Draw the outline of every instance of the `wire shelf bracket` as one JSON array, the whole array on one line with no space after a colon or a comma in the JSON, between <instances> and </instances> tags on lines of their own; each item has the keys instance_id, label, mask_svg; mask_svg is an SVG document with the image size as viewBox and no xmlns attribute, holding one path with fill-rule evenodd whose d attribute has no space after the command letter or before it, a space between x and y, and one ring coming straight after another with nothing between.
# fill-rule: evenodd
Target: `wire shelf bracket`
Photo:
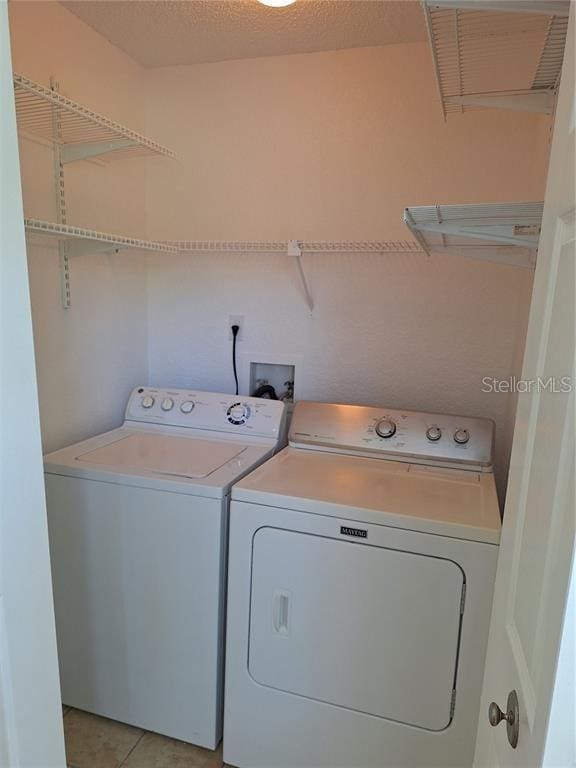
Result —
<instances>
[{"instance_id":1,"label":"wire shelf bracket","mask_svg":"<svg viewBox=\"0 0 576 768\"><path fill-rule=\"evenodd\" d=\"M311 314L313 311L314 305L302 263L302 250L298 241L299 240L289 240L287 247L287 254L295 259L306 302Z\"/></svg>"},{"instance_id":2,"label":"wire shelf bracket","mask_svg":"<svg viewBox=\"0 0 576 768\"><path fill-rule=\"evenodd\" d=\"M27 133L62 145L62 162L67 163L97 157L101 159L120 159L138 156L155 156L176 157L174 152L158 143L64 96L56 89L43 86L20 74L14 74L13 80L14 84L17 120L19 129ZM56 111L60 127L59 137L53 135L53 116Z\"/></svg>"},{"instance_id":3,"label":"wire shelf bracket","mask_svg":"<svg viewBox=\"0 0 576 768\"><path fill-rule=\"evenodd\" d=\"M404 221L427 254L447 252L505 264L533 269L535 265L542 219L543 202L528 203L420 206L405 208Z\"/></svg>"},{"instance_id":4,"label":"wire shelf bracket","mask_svg":"<svg viewBox=\"0 0 576 768\"><path fill-rule=\"evenodd\" d=\"M570 0L500 0L424 0L423 4L439 96L445 119L448 115L486 108L495 108L551 114L554 109L564 55Z\"/></svg>"}]
</instances>

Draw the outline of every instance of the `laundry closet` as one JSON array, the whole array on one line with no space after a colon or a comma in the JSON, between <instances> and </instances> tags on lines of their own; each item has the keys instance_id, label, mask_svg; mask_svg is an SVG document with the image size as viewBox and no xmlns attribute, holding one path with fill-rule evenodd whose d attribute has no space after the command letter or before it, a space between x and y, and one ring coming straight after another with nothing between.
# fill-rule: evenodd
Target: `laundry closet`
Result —
<instances>
[{"instance_id":1,"label":"laundry closet","mask_svg":"<svg viewBox=\"0 0 576 768\"><path fill-rule=\"evenodd\" d=\"M514 395L481 391L484 375L504 380L520 371L531 288L532 270L407 248L416 242L402 220L404 207L419 205L539 201L543 198L551 125L550 115L502 110L473 110L443 118L423 18L406 25L407 41L390 39L387 45L259 57L257 41L249 59L171 66L171 37L136 40L142 65L73 13L86 4L12 3L10 13L14 71L49 89L52 76L63 95L162 145L141 159L116 158L114 152L63 165L68 225L145 240L205 242L210 251L87 252L69 257L70 311L62 309L62 281L57 242L43 238L30 244L30 275L45 450L51 450L119 423L129 388L140 382L227 391L233 383L230 359L229 316L244 316L239 352L242 361L292 363L296 368L296 398L400 406L487 416L497 423L497 471L503 492L514 416ZM51 222L57 219L52 147L34 137L22 139L21 159L26 216ZM242 242L291 241L400 243L407 250L304 253L302 259L314 308L308 308L294 259L285 252L243 252ZM115 3L91 6L107 30L116 28ZM135 11L126 10L125 35L129 34ZM229 251L210 243L232 243Z\"/></svg>"},{"instance_id":2,"label":"laundry closet","mask_svg":"<svg viewBox=\"0 0 576 768\"><path fill-rule=\"evenodd\" d=\"M266 414L267 401L254 405L250 399L271 389L286 405L286 416L272 409L274 428L256 435L271 440L257 460L268 459L286 434L296 402L309 401L492 420L495 428L484 444L493 446L494 504L503 511L527 330L567 19L566 11L527 13L465 10L450 2L319 2L303 0L275 9L255 0L170 2L10 1L9 20L43 452L48 455L123 425L149 396L156 406L173 399L176 430L198 404L226 413L226 425L244 426L250 413ZM202 402L189 392L225 393L230 399ZM219 622L225 611L224 585L219 594ZM224 547L228 522L224 513L220 544ZM423 730L442 730L422 717ZM212 749L220 739L195 742ZM469 421L449 428L466 433ZM453 629L460 643L460 613ZM497 545L499 533L483 542Z\"/></svg>"}]
</instances>

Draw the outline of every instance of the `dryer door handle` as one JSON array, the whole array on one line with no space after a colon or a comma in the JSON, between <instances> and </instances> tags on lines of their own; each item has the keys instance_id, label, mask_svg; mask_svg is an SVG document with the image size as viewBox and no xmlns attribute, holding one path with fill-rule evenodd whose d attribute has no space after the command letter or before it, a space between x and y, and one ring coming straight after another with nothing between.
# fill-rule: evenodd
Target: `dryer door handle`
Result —
<instances>
[{"instance_id":1,"label":"dryer door handle","mask_svg":"<svg viewBox=\"0 0 576 768\"><path fill-rule=\"evenodd\" d=\"M272 614L273 626L276 633L282 636L287 636L289 633L290 607L290 600L291 596L289 592L285 590L275 590L273 594L273 603Z\"/></svg>"}]
</instances>

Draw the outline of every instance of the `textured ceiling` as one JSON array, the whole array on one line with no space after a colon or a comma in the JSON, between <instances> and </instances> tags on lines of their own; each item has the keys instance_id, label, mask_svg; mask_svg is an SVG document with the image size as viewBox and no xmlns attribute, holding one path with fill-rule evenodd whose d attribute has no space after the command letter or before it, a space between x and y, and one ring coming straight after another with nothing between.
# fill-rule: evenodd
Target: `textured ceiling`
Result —
<instances>
[{"instance_id":1,"label":"textured ceiling","mask_svg":"<svg viewBox=\"0 0 576 768\"><path fill-rule=\"evenodd\" d=\"M185 64L205 63L227 60L422 41L426 39L425 23L419 3L415 0L296 0L294 5L283 8L269 8L254 0L108 0L66 0L61 4L146 68Z\"/></svg>"}]
</instances>

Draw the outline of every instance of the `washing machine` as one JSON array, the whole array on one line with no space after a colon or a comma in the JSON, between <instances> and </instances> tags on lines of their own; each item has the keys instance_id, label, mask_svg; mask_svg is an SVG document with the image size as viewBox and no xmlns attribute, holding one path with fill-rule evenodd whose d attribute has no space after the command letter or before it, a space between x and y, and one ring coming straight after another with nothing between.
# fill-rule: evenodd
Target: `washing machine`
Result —
<instances>
[{"instance_id":1,"label":"washing machine","mask_svg":"<svg viewBox=\"0 0 576 768\"><path fill-rule=\"evenodd\" d=\"M284 406L278 402L196 391L139 387L130 394L122 427L45 456L45 477L62 699L68 705L212 749L221 740L226 556L229 494L232 484L275 453L283 430Z\"/></svg>"},{"instance_id":2,"label":"washing machine","mask_svg":"<svg viewBox=\"0 0 576 768\"><path fill-rule=\"evenodd\" d=\"M300 402L295 408L288 447L233 486L230 519L224 742L224 763L242 768L465 768L472 763L500 533L500 515L492 469L494 428L490 420L377 408Z\"/></svg>"}]
</instances>

